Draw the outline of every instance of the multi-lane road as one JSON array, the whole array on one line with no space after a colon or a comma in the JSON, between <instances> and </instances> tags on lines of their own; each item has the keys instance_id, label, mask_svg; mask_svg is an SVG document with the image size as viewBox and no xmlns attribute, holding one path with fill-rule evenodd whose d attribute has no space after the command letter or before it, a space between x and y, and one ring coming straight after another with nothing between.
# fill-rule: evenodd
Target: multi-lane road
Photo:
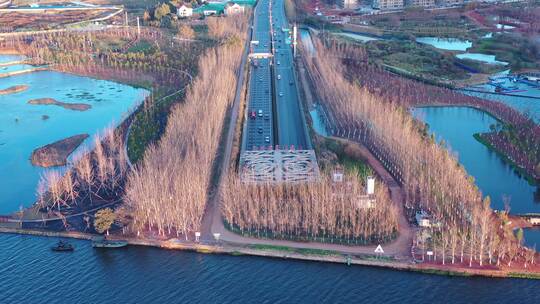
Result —
<instances>
[{"instance_id":1,"label":"multi-lane road","mask_svg":"<svg viewBox=\"0 0 540 304\"><path fill-rule=\"evenodd\" d=\"M274 55L273 61L274 65L273 73L277 132L277 144L286 149L293 147L296 149L310 149L308 142L303 114L300 108L300 102L298 98L298 91L293 64L293 51L291 47L290 31L292 30L289 26L285 13L284 4L284 0L273 0L272 7L272 26L274 33L273 43Z\"/></svg>"},{"instance_id":2,"label":"multi-lane road","mask_svg":"<svg viewBox=\"0 0 540 304\"><path fill-rule=\"evenodd\" d=\"M251 52L250 75L246 125L244 131L244 150L278 149L311 149L298 97L298 91L293 64L293 54L288 24L284 9L284 0L260 0L255 9L252 35Z\"/></svg>"}]
</instances>

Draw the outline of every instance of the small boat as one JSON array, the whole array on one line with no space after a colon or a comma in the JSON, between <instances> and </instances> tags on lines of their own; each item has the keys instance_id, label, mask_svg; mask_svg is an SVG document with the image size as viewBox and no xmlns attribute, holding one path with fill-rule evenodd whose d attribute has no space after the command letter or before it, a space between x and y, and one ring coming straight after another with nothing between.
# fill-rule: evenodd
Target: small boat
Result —
<instances>
[{"instance_id":1,"label":"small boat","mask_svg":"<svg viewBox=\"0 0 540 304\"><path fill-rule=\"evenodd\" d=\"M56 246L51 247L52 252L53 251L60 252L74 251L74 246L66 242L60 241L56 244Z\"/></svg>"},{"instance_id":2,"label":"small boat","mask_svg":"<svg viewBox=\"0 0 540 304\"><path fill-rule=\"evenodd\" d=\"M92 241L92 247L97 248L119 248L124 247L128 245L128 242L124 240L108 240L102 237L98 237L100 238L94 238Z\"/></svg>"}]
</instances>

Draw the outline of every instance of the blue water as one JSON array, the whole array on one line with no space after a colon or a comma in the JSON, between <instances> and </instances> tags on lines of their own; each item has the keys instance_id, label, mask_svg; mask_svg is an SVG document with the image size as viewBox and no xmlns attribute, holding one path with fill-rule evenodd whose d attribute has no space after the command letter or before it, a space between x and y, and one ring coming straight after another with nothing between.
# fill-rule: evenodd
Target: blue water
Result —
<instances>
[{"instance_id":1,"label":"blue water","mask_svg":"<svg viewBox=\"0 0 540 304\"><path fill-rule=\"evenodd\" d=\"M45 169L32 166L29 159L33 150L41 146L78 134L86 133L92 135L115 122L120 122L126 113L145 97L146 91L109 81L99 80L59 72L43 71L4 78L0 78L0 88L6 88L15 85L29 84L29 90L19 93L0 96L0 214L5 214L17 210L22 206L28 206L34 201L36 186L40 176ZM26 102L31 99L49 97L65 102L90 104L92 108L85 112L74 111L51 105L30 105ZM48 119L44 120L42 115L48 115ZM92 139L87 139L87 144Z\"/></svg>"},{"instance_id":2,"label":"blue water","mask_svg":"<svg viewBox=\"0 0 540 304\"><path fill-rule=\"evenodd\" d=\"M364 35L353 33L343 32L341 33L337 33L337 35L350 38L363 43L371 41L379 40L380 39Z\"/></svg>"},{"instance_id":3,"label":"blue water","mask_svg":"<svg viewBox=\"0 0 540 304\"><path fill-rule=\"evenodd\" d=\"M540 228L532 228L528 229L524 229L524 243L527 247L531 248L535 248L537 252L538 251L540 250Z\"/></svg>"},{"instance_id":4,"label":"blue water","mask_svg":"<svg viewBox=\"0 0 540 304\"><path fill-rule=\"evenodd\" d=\"M460 54L457 54L456 57L460 59L468 59L472 60L479 61L489 64L506 65L508 65L508 62L501 61L497 61L495 55L490 55L478 53L464 53Z\"/></svg>"},{"instance_id":5,"label":"blue water","mask_svg":"<svg viewBox=\"0 0 540 304\"><path fill-rule=\"evenodd\" d=\"M138 247L129 247L124 250L93 250L87 241L71 241L77 247L73 253L53 253L48 249L56 240L52 238L0 235L2 246L0 253L0 303L76 303L80 304L93 303L275 303L508 303L538 303L540 282L530 280L447 277L358 266L349 267L344 264L317 263L243 256L211 255Z\"/></svg>"},{"instance_id":6,"label":"blue water","mask_svg":"<svg viewBox=\"0 0 540 304\"><path fill-rule=\"evenodd\" d=\"M315 49L309 30L304 29L300 29L300 38L302 43L308 54L313 54L315 53Z\"/></svg>"},{"instance_id":7,"label":"blue water","mask_svg":"<svg viewBox=\"0 0 540 304\"><path fill-rule=\"evenodd\" d=\"M489 94L473 92L462 92L466 94L479 97L488 100L499 101L508 105L509 106L514 108L523 113L530 115L535 121L540 122L540 88L519 82L511 82L509 78L500 78L499 81L502 81L502 86L507 87L516 86L520 92L508 93L513 94L536 97L532 98L516 96ZM488 84L476 85L478 86L469 87L469 89L491 92L495 92L495 86Z\"/></svg>"},{"instance_id":8,"label":"blue water","mask_svg":"<svg viewBox=\"0 0 540 304\"><path fill-rule=\"evenodd\" d=\"M472 46L472 42L467 40L463 40L455 38L450 38L428 37L420 37L415 40L420 43L427 44L439 49L455 51L465 51Z\"/></svg>"},{"instance_id":9,"label":"blue water","mask_svg":"<svg viewBox=\"0 0 540 304\"><path fill-rule=\"evenodd\" d=\"M316 133L317 133L323 136L328 136L328 132L319 112L318 108L315 108L309 112L312 119L313 127Z\"/></svg>"},{"instance_id":10,"label":"blue water","mask_svg":"<svg viewBox=\"0 0 540 304\"><path fill-rule=\"evenodd\" d=\"M8 62L17 61L23 60L25 57L21 55L0 55L0 63L4 63Z\"/></svg>"},{"instance_id":11,"label":"blue water","mask_svg":"<svg viewBox=\"0 0 540 304\"><path fill-rule=\"evenodd\" d=\"M516 213L540 212L540 204L534 201L534 195L536 188L528 184L526 180L517 175L511 167L507 164L495 153L473 138L474 133L489 131L489 126L497 121L493 117L475 109L462 107L427 107L414 109L412 114L428 123L430 132L434 133L439 141L443 139L454 153L458 156L460 163L464 165L468 173L474 177L477 185L484 195L490 195L493 209L504 209L503 195L509 196L510 200L511 212Z\"/></svg>"},{"instance_id":12,"label":"blue water","mask_svg":"<svg viewBox=\"0 0 540 304\"><path fill-rule=\"evenodd\" d=\"M25 64L21 64L19 65L14 65L4 66L0 66L0 76L5 73L8 73L17 71L31 69L36 67L31 65Z\"/></svg>"}]
</instances>

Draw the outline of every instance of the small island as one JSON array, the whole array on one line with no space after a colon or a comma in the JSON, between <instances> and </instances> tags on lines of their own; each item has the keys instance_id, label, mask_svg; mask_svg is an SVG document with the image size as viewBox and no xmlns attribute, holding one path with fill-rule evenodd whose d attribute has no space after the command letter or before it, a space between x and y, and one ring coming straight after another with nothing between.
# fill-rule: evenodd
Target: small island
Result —
<instances>
[{"instance_id":1,"label":"small island","mask_svg":"<svg viewBox=\"0 0 540 304\"><path fill-rule=\"evenodd\" d=\"M1 89L0 91L0 95L5 95L17 93L27 90L29 86L27 85L14 85L16 86L12 86L5 89Z\"/></svg>"},{"instance_id":2,"label":"small island","mask_svg":"<svg viewBox=\"0 0 540 304\"><path fill-rule=\"evenodd\" d=\"M90 109L92 105L81 103L67 103L58 101L52 98L41 98L37 99L33 99L28 101L28 104L37 105L54 105L62 107L66 109L77 111L86 111Z\"/></svg>"},{"instance_id":3,"label":"small island","mask_svg":"<svg viewBox=\"0 0 540 304\"><path fill-rule=\"evenodd\" d=\"M66 164L67 158L85 139L90 136L87 134L81 134L72 136L41 147L34 150L31 157L31 161L34 166L38 166L46 168L56 166L62 166Z\"/></svg>"}]
</instances>

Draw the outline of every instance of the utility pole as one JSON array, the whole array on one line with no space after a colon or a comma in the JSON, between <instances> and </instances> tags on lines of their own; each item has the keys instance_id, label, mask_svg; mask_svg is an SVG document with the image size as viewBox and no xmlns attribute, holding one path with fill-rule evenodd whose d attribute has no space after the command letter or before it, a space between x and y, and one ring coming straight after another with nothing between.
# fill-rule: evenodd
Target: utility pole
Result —
<instances>
[{"instance_id":1,"label":"utility pole","mask_svg":"<svg viewBox=\"0 0 540 304\"><path fill-rule=\"evenodd\" d=\"M139 18L137 15L137 27L138 39L140 36L140 25Z\"/></svg>"},{"instance_id":2,"label":"utility pole","mask_svg":"<svg viewBox=\"0 0 540 304\"><path fill-rule=\"evenodd\" d=\"M296 22L293 27L293 57L296 57L297 49L297 27Z\"/></svg>"},{"instance_id":3,"label":"utility pole","mask_svg":"<svg viewBox=\"0 0 540 304\"><path fill-rule=\"evenodd\" d=\"M128 15L126 10L125 15L125 26L127 27L129 25L128 22Z\"/></svg>"}]
</instances>

